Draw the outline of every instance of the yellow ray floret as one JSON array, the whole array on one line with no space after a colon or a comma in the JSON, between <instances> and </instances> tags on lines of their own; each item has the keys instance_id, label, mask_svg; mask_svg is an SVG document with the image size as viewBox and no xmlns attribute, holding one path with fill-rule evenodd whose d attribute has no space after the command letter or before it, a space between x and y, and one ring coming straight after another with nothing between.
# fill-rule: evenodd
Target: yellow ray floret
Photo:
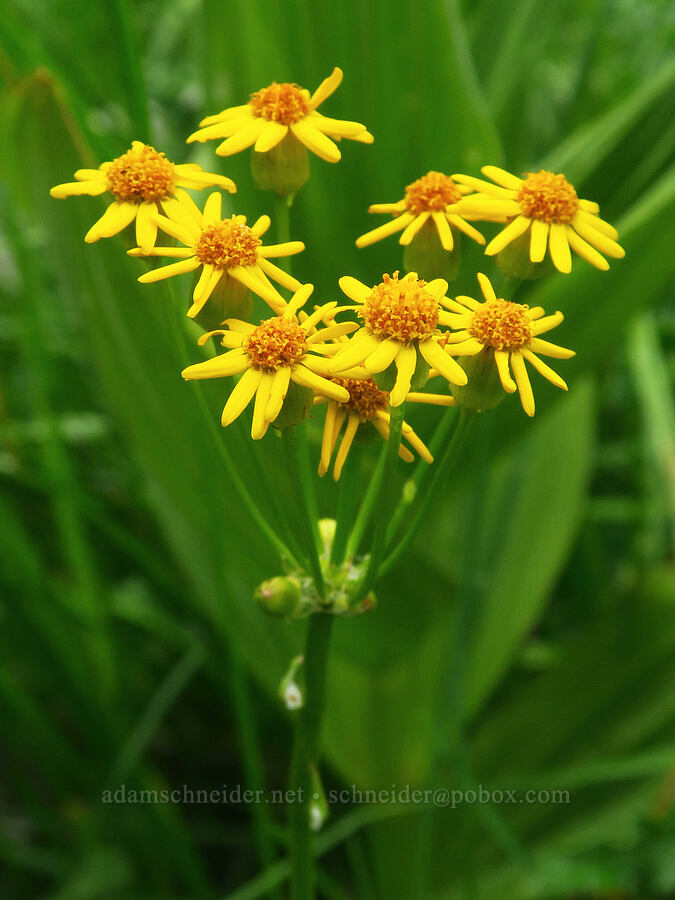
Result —
<instances>
[{"instance_id":1,"label":"yellow ray floret","mask_svg":"<svg viewBox=\"0 0 675 900\"><path fill-rule=\"evenodd\" d=\"M529 232L529 255L532 263L543 262L547 251L559 272L570 273L572 264L571 250L599 269L607 270L609 265L605 257L622 258L626 253L617 242L619 232L598 216L599 208L596 203L579 198L575 189L562 174L557 174L544 170L520 178L495 166L484 166L482 171L491 181L459 174L452 177L455 181L478 192L460 200L453 208L457 213L490 220L500 217L509 224L486 246L486 255L497 254L513 241Z\"/></svg>"},{"instance_id":2,"label":"yellow ray floret","mask_svg":"<svg viewBox=\"0 0 675 900\"><path fill-rule=\"evenodd\" d=\"M299 289L281 314L265 320L256 326L240 320L226 320L227 329L210 332L201 336L199 343L203 344L216 334L222 335L223 344L230 349L225 353L203 362L188 367L181 373L186 380L215 378L237 375L241 375L222 412L222 425L225 427L232 423L255 397L251 435L256 441L264 436L269 426L279 415L291 382L337 401L347 401L350 395L345 388L326 378L327 361L322 354L330 351L321 339L321 331L315 327L326 310L323 306L300 322L298 312L313 292L313 285L307 284ZM345 323L342 333L356 326Z\"/></svg>"},{"instance_id":3,"label":"yellow ray floret","mask_svg":"<svg viewBox=\"0 0 675 900\"><path fill-rule=\"evenodd\" d=\"M396 367L396 380L389 399L392 407L400 406L410 391L412 378L421 359L450 382L460 386L466 384L467 376L461 367L438 342L444 338L437 326L451 324L451 315L441 306L449 285L444 279L436 279L427 283L412 272L400 279L397 272L392 276L384 275L380 284L370 288L350 276L341 277L339 284L342 290L356 305L357 314L365 324L332 358L330 372L340 374L350 367L362 364L370 374L382 373L392 365Z\"/></svg>"},{"instance_id":4,"label":"yellow ray floret","mask_svg":"<svg viewBox=\"0 0 675 900\"><path fill-rule=\"evenodd\" d=\"M262 216L251 226L246 225L246 216L236 215L221 219L222 197L215 191L208 198L202 212L190 198L183 203L168 202L164 205L166 216L154 214L154 221L159 228L182 243L185 247L155 247L149 250L139 247L127 252L133 256L164 256L178 258L178 262L149 271L138 278L139 282L150 283L201 268L201 273L193 292L193 304L188 313L191 318L198 314L222 279L232 278L264 299L275 312L285 309L285 301L271 283L270 279L293 291L298 290L303 284L271 262L271 258L291 256L304 250L304 244L298 240L274 245L263 245L261 238L271 225L269 216Z\"/></svg>"},{"instance_id":5,"label":"yellow ray floret","mask_svg":"<svg viewBox=\"0 0 675 900\"><path fill-rule=\"evenodd\" d=\"M399 244L409 245L421 229L430 221L435 226L440 242L445 250L452 251L454 247L453 226L481 244L485 244L485 238L460 215L450 210L467 193L471 192L473 188L457 184L448 176L439 172L431 171L406 187L404 198L394 203L374 204L369 207L369 213L387 213L393 216L392 220L360 236L356 241L357 247L364 247L400 231Z\"/></svg>"},{"instance_id":6,"label":"yellow ray floret","mask_svg":"<svg viewBox=\"0 0 675 900\"><path fill-rule=\"evenodd\" d=\"M51 197L60 198L85 194L95 196L110 192L114 198L104 214L90 229L84 239L89 243L115 235L135 220L137 244L147 250L154 246L157 232L156 214L167 210L167 204L177 203L189 210L192 202L185 189L199 190L203 188L218 186L232 193L236 192L235 183L227 177L205 171L197 164L175 164L169 161L164 154L141 142L134 141L130 150L114 160L102 163L98 169L78 169L74 175L76 181L55 186L50 191Z\"/></svg>"},{"instance_id":7,"label":"yellow ray floret","mask_svg":"<svg viewBox=\"0 0 675 900\"><path fill-rule=\"evenodd\" d=\"M336 454L333 469L334 480L339 480L350 449L360 426L371 424L386 442L389 437L390 414L388 393L379 389L373 380L367 377L364 369L359 378L341 378L335 377L331 380L347 389L349 393L349 400L343 401L317 396L316 402L327 402L318 472L321 477L328 471L344 424L346 426ZM425 462L432 463L434 458L428 448L405 420L402 425L402 437ZM408 400L447 406L456 404L450 395L409 393ZM406 462L413 462L414 456L409 448L401 444L398 455Z\"/></svg>"},{"instance_id":8,"label":"yellow ray floret","mask_svg":"<svg viewBox=\"0 0 675 900\"><path fill-rule=\"evenodd\" d=\"M324 116L317 111L318 106L335 91L342 81L342 70L336 67L311 95L309 91L293 83L273 83L251 95L249 103L227 109L202 121L198 130L188 138L188 142L215 139L222 140L216 151L219 155L228 156L253 146L254 150L262 153L269 152L290 134L321 158L329 162L338 162L342 156L334 141L345 138L371 144L374 138L361 123L335 119Z\"/></svg>"},{"instance_id":9,"label":"yellow ray floret","mask_svg":"<svg viewBox=\"0 0 675 900\"><path fill-rule=\"evenodd\" d=\"M523 408L530 417L535 413L534 397L525 364L525 360L555 386L567 391L567 384L558 374L539 358L540 355L561 359L572 358L575 352L542 340L540 336L554 328L564 320L561 311L547 316L541 307L531 307L497 297L490 281L483 273L477 275L484 298L484 303L470 297L458 296L447 303L451 318L451 326L454 330L448 337L448 349L456 356L474 356L485 351L493 357L502 386L509 394L518 391Z\"/></svg>"}]
</instances>

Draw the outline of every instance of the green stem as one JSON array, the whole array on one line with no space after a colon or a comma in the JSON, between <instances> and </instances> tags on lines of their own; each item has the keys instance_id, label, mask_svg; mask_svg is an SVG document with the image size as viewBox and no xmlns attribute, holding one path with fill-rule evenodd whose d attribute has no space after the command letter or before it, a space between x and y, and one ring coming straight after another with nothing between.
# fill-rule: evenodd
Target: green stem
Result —
<instances>
[{"instance_id":1,"label":"green stem","mask_svg":"<svg viewBox=\"0 0 675 900\"><path fill-rule=\"evenodd\" d=\"M372 546L367 570L361 583L354 596L353 603L354 609L362 601L379 575L382 561L386 547L387 526L390 516L390 503L393 491L395 468L401 442L404 404L398 407L390 409L389 434L382 478L377 496L375 527Z\"/></svg>"},{"instance_id":2,"label":"green stem","mask_svg":"<svg viewBox=\"0 0 675 900\"><path fill-rule=\"evenodd\" d=\"M378 495L387 455L387 448L385 444L379 459L363 500L347 543L345 558L352 559L357 553L371 515L375 501Z\"/></svg>"},{"instance_id":3,"label":"green stem","mask_svg":"<svg viewBox=\"0 0 675 900\"><path fill-rule=\"evenodd\" d=\"M420 459L417 463L413 474L407 483L411 485L411 490L405 492L407 496L401 497L387 530L387 542L391 543L396 535L404 517L412 504L419 495L425 491L425 487L435 474L437 463L429 464ZM445 443L452 424L456 419L457 411L453 408L448 408L440 420L437 426L429 446L432 456L436 459Z\"/></svg>"},{"instance_id":4,"label":"green stem","mask_svg":"<svg viewBox=\"0 0 675 900\"><path fill-rule=\"evenodd\" d=\"M347 459L340 481L340 489L336 519L336 529L332 547L330 560L333 565L340 565L347 557L347 543L350 532L349 527L353 517L359 481L359 474L361 458L357 448L353 447Z\"/></svg>"},{"instance_id":5,"label":"green stem","mask_svg":"<svg viewBox=\"0 0 675 900\"><path fill-rule=\"evenodd\" d=\"M291 785L295 792L294 801L291 806L291 851L292 873L291 879L293 900L310 900L314 896L313 851L310 823L310 810L312 797L311 770L318 765L320 731L325 702L325 688L329 643L334 616L317 612L308 619L304 659L305 701L296 723L291 774Z\"/></svg>"},{"instance_id":6,"label":"green stem","mask_svg":"<svg viewBox=\"0 0 675 900\"><path fill-rule=\"evenodd\" d=\"M284 243L290 241L290 210L293 200L293 195L275 195L275 202L276 231L278 243ZM291 274L291 264L290 257L285 257L277 260L277 264L281 266L289 274Z\"/></svg>"},{"instance_id":7,"label":"green stem","mask_svg":"<svg viewBox=\"0 0 675 900\"><path fill-rule=\"evenodd\" d=\"M433 476L429 480L426 491L418 503L417 510L400 541L387 557L381 568L382 573L389 571L396 561L413 540L420 526L438 486L439 486L449 463L454 460L461 449L470 427L475 420L477 412L463 407L457 420L456 426L451 439L448 443L442 456L434 465L435 469Z\"/></svg>"},{"instance_id":8,"label":"green stem","mask_svg":"<svg viewBox=\"0 0 675 900\"><path fill-rule=\"evenodd\" d=\"M281 430L287 468L291 482L291 486L294 494L297 499L305 548L309 561L311 573L317 590L321 597L325 595L325 590L322 571L319 556L319 550L315 534L315 524L312 520L312 504L309 495L311 482L303 476L295 427L289 427Z\"/></svg>"}]
</instances>

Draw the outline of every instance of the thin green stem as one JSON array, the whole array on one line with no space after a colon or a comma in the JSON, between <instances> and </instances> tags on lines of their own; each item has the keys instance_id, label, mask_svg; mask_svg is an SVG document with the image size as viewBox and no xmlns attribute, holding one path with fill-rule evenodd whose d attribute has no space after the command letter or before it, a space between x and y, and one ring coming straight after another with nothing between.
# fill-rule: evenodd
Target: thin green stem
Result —
<instances>
[{"instance_id":1,"label":"thin green stem","mask_svg":"<svg viewBox=\"0 0 675 900\"><path fill-rule=\"evenodd\" d=\"M359 481L359 474L361 458L358 448L354 447L348 457L340 481L340 489L336 519L336 528L331 553L331 563L338 565L342 563L347 556L346 552L348 539L350 532L349 527L353 517Z\"/></svg>"},{"instance_id":2,"label":"thin green stem","mask_svg":"<svg viewBox=\"0 0 675 900\"><path fill-rule=\"evenodd\" d=\"M279 243L284 243L290 241L290 210L293 200L293 195L275 195L276 234ZM285 257L278 260L277 264L281 266L285 271L291 274L291 264L290 257Z\"/></svg>"},{"instance_id":3,"label":"thin green stem","mask_svg":"<svg viewBox=\"0 0 675 900\"><path fill-rule=\"evenodd\" d=\"M303 538L312 576L319 594L323 597L325 592L323 577L319 556L319 550L315 535L315 524L312 520L311 503L308 497L311 483L303 475L295 427L289 427L281 430L284 448L286 465L289 475L293 492L298 501L298 507Z\"/></svg>"},{"instance_id":4,"label":"thin green stem","mask_svg":"<svg viewBox=\"0 0 675 900\"><path fill-rule=\"evenodd\" d=\"M347 543L345 558L350 559L356 555L371 516L375 501L378 495L387 455L387 449L386 444L383 448L369 484Z\"/></svg>"},{"instance_id":5,"label":"thin green stem","mask_svg":"<svg viewBox=\"0 0 675 900\"><path fill-rule=\"evenodd\" d=\"M353 602L354 608L362 601L380 574L381 565L386 547L387 526L390 518L390 505L393 492L395 469L401 441L404 410L404 403L400 406L390 408L389 434L382 478L377 496L375 523L374 533L368 566L363 579L354 596Z\"/></svg>"},{"instance_id":6,"label":"thin green stem","mask_svg":"<svg viewBox=\"0 0 675 900\"><path fill-rule=\"evenodd\" d=\"M398 504L387 530L387 542L391 543L399 529L404 517L412 504L419 495L425 491L425 487L435 474L437 463L431 465L419 459L412 476L407 483L410 487L401 498ZM450 429L458 414L454 408L448 408L440 420L430 443L430 449L432 456L436 458L445 444Z\"/></svg>"},{"instance_id":7,"label":"thin green stem","mask_svg":"<svg viewBox=\"0 0 675 900\"><path fill-rule=\"evenodd\" d=\"M311 771L318 766L320 732L325 702L325 688L329 643L334 617L328 614L319 613L310 616L307 628L304 661L305 699L296 723L291 774L291 785L295 792L294 801L291 806L291 851L292 873L291 879L293 900L310 900L314 896L313 845L310 823L310 811L312 798Z\"/></svg>"},{"instance_id":8,"label":"thin green stem","mask_svg":"<svg viewBox=\"0 0 675 900\"><path fill-rule=\"evenodd\" d=\"M441 481L450 462L454 460L461 449L468 432L477 415L476 411L462 408L451 439L448 443L442 456L434 465L435 470L427 485L426 491L419 500L416 512L402 537L394 549L388 555L381 568L382 573L389 571L405 549L409 546L416 534L428 509L430 503Z\"/></svg>"}]
</instances>

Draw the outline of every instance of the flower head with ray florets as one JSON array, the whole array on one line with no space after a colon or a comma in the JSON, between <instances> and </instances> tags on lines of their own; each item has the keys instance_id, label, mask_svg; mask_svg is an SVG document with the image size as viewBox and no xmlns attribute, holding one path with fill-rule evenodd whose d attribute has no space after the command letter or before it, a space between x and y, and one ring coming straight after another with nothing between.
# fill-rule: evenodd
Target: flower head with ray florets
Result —
<instances>
[{"instance_id":1,"label":"flower head with ray florets","mask_svg":"<svg viewBox=\"0 0 675 900\"><path fill-rule=\"evenodd\" d=\"M313 291L313 285L306 284L296 292L282 314L262 321L258 326L239 320L229 319L224 323L228 328L203 334L199 342L203 344L216 334L222 335L222 344L231 350L204 362L187 367L181 375L188 380L241 375L223 410L222 423L224 427L232 423L255 397L251 437L260 440L280 413L291 382L337 401L349 401L349 391L327 378L329 362L326 356L334 352L335 346L327 341L346 334L357 327L351 322L316 330L316 326L335 308L335 303L323 305L307 316L299 312Z\"/></svg>"},{"instance_id":2,"label":"flower head with ray florets","mask_svg":"<svg viewBox=\"0 0 675 900\"><path fill-rule=\"evenodd\" d=\"M448 208L458 203L464 194L472 192L473 188L455 183L452 178L440 172L431 171L406 187L404 198L394 203L374 204L369 207L369 213L389 213L394 216L392 220L360 236L356 241L357 247L364 247L400 231L399 243L405 246L411 243L414 238L427 222L432 222L444 249L450 252L454 247L453 226L481 244L486 243L483 235L465 221L463 217Z\"/></svg>"},{"instance_id":3,"label":"flower head with ray florets","mask_svg":"<svg viewBox=\"0 0 675 900\"><path fill-rule=\"evenodd\" d=\"M484 303L467 296L458 296L449 303L450 326L456 330L448 335L448 349L453 355L471 357L486 353L493 358L502 386L506 392L513 393L518 390L524 411L530 416L534 416L535 408L533 392L525 365L526 361L555 386L567 391L567 385L559 375L538 357L542 355L560 359L572 358L575 352L541 339L541 335L553 329L563 321L563 314L559 312L546 316L543 307L531 307L497 297L490 281L484 274L477 275L484 298Z\"/></svg>"},{"instance_id":4,"label":"flower head with ray florets","mask_svg":"<svg viewBox=\"0 0 675 900\"><path fill-rule=\"evenodd\" d=\"M387 441L389 437L389 394L379 388L371 378L343 378L333 377L332 381L345 387L349 393L349 400L343 401L321 397L316 398L317 403L328 401L323 431L319 469L319 475L323 476L328 470L344 424L347 423L335 459L333 470L334 480L339 480L350 449L360 427L370 425ZM402 436L426 463L433 463L433 457L428 448L405 420L402 424ZM455 405L455 400L451 396L410 391L406 400L445 406ZM410 449L402 444L399 448L399 455L405 462L413 462L414 456Z\"/></svg>"},{"instance_id":5,"label":"flower head with ray florets","mask_svg":"<svg viewBox=\"0 0 675 900\"><path fill-rule=\"evenodd\" d=\"M206 118L200 123L201 128L188 138L188 142L224 139L216 151L219 155L228 156L253 146L255 151L261 153L269 152L288 136L292 136L314 153L328 162L338 162L342 156L334 140L345 138L372 144L373 137L362 124L323 116L316 110L340 85L343 75L342 70L336 67L311 96L308 90L291 83L274 83L254 93L247 104L226 109L220 113Z\"/></svg>"},{"instance_id":6,"label":"flower head with ray florets","mask_svg":"<svg viewBox=\"0 0 675 900\"><path fill-rule=\"evenodd\" d=\"M184 188L196 190L217 186L233 193L237 190L234 182L224 176L207 172L195 164L175 164L169 161L164 154L141 142L135 141L126 153L112 161L102 163L98 169L80 169L75 172L75 182L57 185L50 190L51 197L60 198L85 194L95 196L109 192L115 198L104 214L90 229L84 239L89 243L117 234L135 220L137 244L146 250L154 246L157 233L156 214L177 203L189 209L192 202Z\"/></svg>"},{"instance_id":7,"label":"flower head with ray florets","mask_svg":"<svg viewBox=\"0 0 675 900\"><path fill-rule=\"evenodd\" d=\"M168 216L156 216L156 222L163 231L183 243L186 247L156 247L149 251L139 248L128 251L133 256L159 256L178 257L178 262L152 270L139 277L139 282L148 283L203 268L193 292L193 304L188 313L191 318L198 314L223 278L233 278L266 301L277 312L284 310L285 301L271 283L270 278L291 290L298 290L302 284L272 263L269 258L290 256L304 250L304 243L296 241L273 245L263 245L261 238L271 224L269 216L262 216L251 226L246 225L246 216L234 215L226 219L221 218L221 195L214 191L207 200L203 212L190 200L180 204L176 202L164 205Z\"/></svg>"},{"instance_id":8,"label":"flower head with ray florets","mask_svg":"<svg viewBox=\"0 0 675 900\"><path fill-rule=\"evenodd\" d=\"M486 247L486 255L495 255L529 231L529 258L532 263L541 263L546 256L547 248L553 263L560 272L569 273L572 267L571 250L599 269L607 270L609 265L603 255L621 259L626 253L617 242L618 232L598 216L599 208L596 203L579 198L575 189L562 174L557 174L544 170L520 178L495 166L485 166L482 171L492 182L464 175L453 175L454 180L478 192L460 200L454 208L457 213L494 221L500 219L509 223Z\"/></svg>"},{"instance_id":9,"label":"flower head with ray florets","mask_svg":"<svg viewBox=\"0 0 675 900\"><path fill-rule=\"evenodd\" d=\"M369 374L378 375L394 365L396 370L395 379L390 394L390 405L395 408L403 402L410 391L414 374L420 363L430 365L449 382L459 385L467 384L467 376L461 367L442 347L443 336L436 326L450 324L449 314L444 308L448 283L441 278L426 282L412 272L400 279L397 272L392 276L384 275L382 283L370 288L350 276L341 277L339 284L344 293L356 303L357 314L365 324L335 356L331 365L331 372L341 375L347 367L363 365Z\"/></svg>"}]
</instances>

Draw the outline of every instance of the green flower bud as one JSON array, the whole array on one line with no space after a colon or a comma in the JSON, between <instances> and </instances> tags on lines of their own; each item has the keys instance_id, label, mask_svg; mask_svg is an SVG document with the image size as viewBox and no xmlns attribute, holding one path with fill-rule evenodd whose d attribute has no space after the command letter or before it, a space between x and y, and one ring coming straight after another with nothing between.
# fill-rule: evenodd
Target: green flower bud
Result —
<instances>
[{"instance_id":1,"label":"green flower bud","mask_svg":"<svg viewBox=\"0 0 675 900\"><path fill-rule=\"evenodd\" d=\"M404 247L403 264L407 272L417 272L420 277L428 281L439 277L452 282L457 275L461 259L460 240L459 232L451 226L454 240L454 246L452 251L447 251L441 244L435 224L430 218L416 234L411 243Z\"/></svg>"},{"instance_id":2,"label":"green flower bud","mask_svg":"<svg viewBox=\"0 0 675 900\"><path fill-rule=\"evenodd\" d=\"M541 263L533 263L530 259L530 234L529 230L522 235L508 244L504 249L497 254L496 261L501 270L510 278L517 280L534 280L546 276L554 271L554 267L549 255Z\"/></svg>"},{"instance_id":3,"label":"green flower bud","mask_svg":"<svg viewBox=\"0 0 675 900\"><path fill-rule=\"evenodd\" d=\"M251 170L254 178L259 187L265 190L273 191L281 195L293 195L306 183L310 175L309 158L307 149L290 131L283 140L268 152L262 153L252 150L251 163Z\"/></svg>"},{"instance_id":4,"label":"green flower bud","mask_svg":"<svg viewBox=\"0 0 675 900\"><path fill-rule=\"evenodd\" d=\"M290 577L276 576L261 583L254 591L254 597L265 612L274 617L288 618L293 616L299 608L301 596L300 585L297 579Z\"/></svg>"},{"instance_id":5,"label":"green flower bud","mask_svg":"<svg viewBox=\"0 0 675 900\"><path fill-rule=\"evenodd\" d=\"M451 391L458 404L467 408L481 411L493 408L499 404L506 394L500 381L494 357L494 351L490 349L485 349L474 356L457 357L456 360L466 372L469 381L465 386L450 385Z\"/></svg>"}]
</instances>

